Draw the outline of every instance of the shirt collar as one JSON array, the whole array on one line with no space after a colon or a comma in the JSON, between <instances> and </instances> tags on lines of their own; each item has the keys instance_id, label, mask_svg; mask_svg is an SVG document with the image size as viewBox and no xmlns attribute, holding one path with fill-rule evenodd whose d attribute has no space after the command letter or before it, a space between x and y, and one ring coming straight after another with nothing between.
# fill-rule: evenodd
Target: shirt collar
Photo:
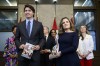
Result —
<instances>
[{"instance_id":1,"label":"shirt collar","mask_svg":"<svg viewBox=\"0 0 100 66\"><path fill-rule=\"evenodd\" d=\"M31 21L29 22L33 22L34 19L29 19L31 20L27 19L26 18L26 22Z\"/></svg>"},{"instance_id":2,"label":"shirt collar","mask_svg":"<svg viewBox=\"0 0 100 66\"><path fill-rule=\"evenodd\" d=\"M48 35L45 36L48 37Z\"/></svg>"}]
</instances>

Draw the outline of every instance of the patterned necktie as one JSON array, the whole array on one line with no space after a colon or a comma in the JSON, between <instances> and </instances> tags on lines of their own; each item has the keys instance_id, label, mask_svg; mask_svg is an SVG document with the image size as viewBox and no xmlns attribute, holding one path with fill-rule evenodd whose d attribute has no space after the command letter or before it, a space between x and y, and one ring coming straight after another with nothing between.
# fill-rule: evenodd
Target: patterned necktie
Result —
<instances>
[{"instance_id":1,"label":"patterned necktie","mask_svg":"<svg viewBox=\"0 0 100 66\"><path fill-rule=\"evenodd\" d=\"M30 23L32 22L28 21L27 28L28 34L30 37Z\"/></svg>"}]
</instances>

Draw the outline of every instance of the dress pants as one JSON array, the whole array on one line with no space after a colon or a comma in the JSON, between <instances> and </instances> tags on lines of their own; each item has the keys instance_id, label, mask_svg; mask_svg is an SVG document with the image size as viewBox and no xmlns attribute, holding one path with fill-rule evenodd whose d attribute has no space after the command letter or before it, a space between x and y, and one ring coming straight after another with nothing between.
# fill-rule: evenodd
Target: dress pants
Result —
<instances>
[{"instance_id":1,"label":"dress pants","mask_svg":"<svg viewBox=\"0 0 100 66\"><path fill-rule=\"evenodd\" d=\"M18 61L18 66L40 66L40 61L35 61L32 59L28 59L24 58Z\"/></svg>"},{"instance_id":2,"label":"dress pants","mask_svg":"<svg viewBox=\"0 0 100 66\"><path fill-rule=\"evenodd\" d=\"M85 59L81 59L80 62L81 66L92 66L92 64L93 60L91 59L89 60Z\"/></svg>"}]
</instances>

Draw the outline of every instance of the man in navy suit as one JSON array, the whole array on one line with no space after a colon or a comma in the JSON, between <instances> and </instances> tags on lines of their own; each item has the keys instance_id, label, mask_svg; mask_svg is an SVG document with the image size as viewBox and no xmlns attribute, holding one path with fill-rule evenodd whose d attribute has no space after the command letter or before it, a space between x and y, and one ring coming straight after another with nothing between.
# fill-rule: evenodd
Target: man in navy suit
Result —
<instances>
[{"instance_id":1,"label":"man in navy suit","mask_svg":"<svg viewBox=\"0 0 100 66\"><path fill-rule=\"evenodd\" d=\"M18 24L15 37L15 42L18 49L18 66L40 66L40 47L41 49L44 43L44 39L43 28L42 23L35 20L34 17L35 11L34 7L28 4L26 6L25 4L24 11L26 19L22 22ZM35 45L35 47L31 49L35 50L34 51L32 55L31 59L27 59L27 58L21 56L23 49L26 48L26 42L30 43L31 44Z\"/></svg>"}]
</instances>

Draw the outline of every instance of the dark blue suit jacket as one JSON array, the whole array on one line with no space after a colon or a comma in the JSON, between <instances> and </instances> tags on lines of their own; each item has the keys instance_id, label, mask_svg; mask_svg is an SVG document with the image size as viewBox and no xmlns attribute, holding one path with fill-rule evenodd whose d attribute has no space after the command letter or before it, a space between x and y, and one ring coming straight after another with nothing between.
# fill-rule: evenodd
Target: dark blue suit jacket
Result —
<instances>
[{"instance_id":1,"label":"dark blue suit jacket","mask_svg":"<svg viewBox=\"0 0 100 66\"><path fill-rule=\"evenodd\" d=\"M19 49L19 47L21 44L25 44L26 42L30 43L34 45L40 45L40 47L42 47L44 43L44 39L43 28L42 23L38 22L34 20L33 23L32 31L30 36L30 38L26 29L26 21L24 21L18 24L17 27L15 38L15 42L18 49L18 55L19 57L17 58L21 59L21 54L23 50ZM39 61L40 59L40 51L38 50L36 51L34 51L32 58L34 61Z\"/></svg>"}]
</instances>

